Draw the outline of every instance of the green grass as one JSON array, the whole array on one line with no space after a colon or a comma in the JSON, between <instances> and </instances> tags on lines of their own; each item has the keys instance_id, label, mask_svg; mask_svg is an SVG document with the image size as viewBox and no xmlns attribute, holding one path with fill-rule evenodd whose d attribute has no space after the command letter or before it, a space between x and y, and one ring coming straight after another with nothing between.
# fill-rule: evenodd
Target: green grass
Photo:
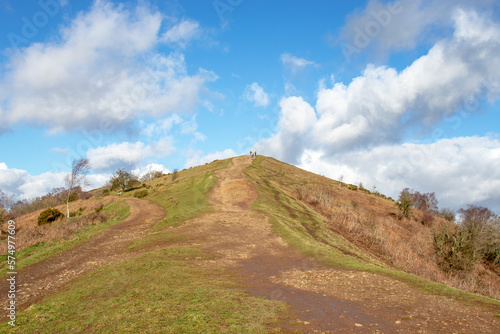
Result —
<instances>
[{"instance_id":1,"label":"green grass","mask_svg":"<svg viewBox=\"0 0 500 334\"><path fill-rule=\"evenodd\" d=\"M142 238L135 240L132 244L128 246L127 251L138 251L147 249L156 245L166 245L166 244L170 245L176 243L181 242L187 239L187 236L179 234L172 233L167 231L160 231L158 232L154 232L149 234Z\"/></svg>"},{"instance_id":2,"label":"green grass","mask_svg":"<svg viewBox=\"0 0 500 334\"><path fill-rule=\"evenodd\" d=\"M17 314L16 328L12 328L6 323L0 324L0 332L27 333L264 333L269 325L277 321L279 313L285 310L285 305L281 302L250 296L235 284L237 280L228 270L195 268L188 265L189 261L194 261L201 254L199 249L190 247L178 247L165 249L145 254L124 262L96 270L78 279L65 289L44 299L39 303Z\"/></svg>"},{"instance_id":3,"label":"green grass","mask_svg":"<svg viewBox=\"0 0 500 334\"><path fill-rule=\"evenodd\" d=\"M241 333L268 333L286 311L286 305L281 302L253 296L241 289L238 277L230 270L200 268L193 265L198 261L208 260L211 256L197 247L187 245L187 236L173 233L167 228L177 226L192 217L213 210L209 200L209 191L216 181L213 171L227 167L231 164L231 158L180 172L174 183L169 176L148 183L148 194L145 198L160 204L166 209L167 216L143 237L134 241L127 249L129 253L147 251L129 260L98 269L74 281L71 285L33 305L28 309L17 313L16 326L13 330L7 323L0 324L0 332L31 333ZM159 250L151 251L155 246L164 247ZM132 191L123 196L134 196Z\"/></svg>"},{"instance_id":4,"label":"green grass","mask_svg":"<svg viewBox=\"0 0 500 334\"><path fill-rule=\"evenodd\" d=\"M500 301L463 291L388 267L357 247L341 236L325 228L326 223L323 217L287 193L286 189L290 189L304 181L304 175L295 174L296 168L270 158L259 156L245 171L249 180L253 183L260 197L254 202L252 208L269 216L274 232L281 237L294 249L324 264L338 268L371 272L387 276L406 283L422 291L444 296L467 302L479 303L499 308Z\"/></svg>"},{"instance_id":5,"label":"green grass","mask_svg":"<svg viewBox=\"0 0 500 334\"><path fill-rule=\"evenodd\" d=\"M59 254L87 241L98 234L102 232L109 227L122 221L128 217L130 213L130 209L123 199L105 207L102 211L110 217L105 223L87 226L79 230L71 239L65 240L55 240L51 242L37 244L16 253L16 270L20 270L30 265L53 257ZM7 266L0 270L0 278L7 274ZM2 264L7 264L7 255L2 255L0 258Z\"/></svg>"},{"instance_id":6,"label":"green grass","mask_svg":"<svg viewBox=\"0 0 500 334\"><path fill-rule=\"evenodd\" d=\"M157 203L166 209L166 217L152 228L156 231L169 227L178 226L187 220L202 213L211 211L212 206L208 197L208 192L215 183L216 179L213 173L217 170L226 168L232 164L232 159L214 161L213 163L200 166L178 172L176 180L172 183L172 177L169 175L156 179L148 183L149 188L148 193L144 198ZM123 195L133 196L134 192Z\"/></svg>"}]
</instances>

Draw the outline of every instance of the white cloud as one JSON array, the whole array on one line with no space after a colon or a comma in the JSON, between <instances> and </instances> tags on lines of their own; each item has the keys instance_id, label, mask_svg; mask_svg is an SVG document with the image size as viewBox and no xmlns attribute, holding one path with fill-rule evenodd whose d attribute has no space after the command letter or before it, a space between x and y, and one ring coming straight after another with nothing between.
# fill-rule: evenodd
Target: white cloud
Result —
<instances>
[{"instance_id":1,"label":"white cloud","mask_svg":"<svg viewBox=\"0 0 500 334\"><path fill-rule=\"evenodd\" d=\"M254 106L259 107L265 107L269 105L270 101L268 95L261 86L257 85L259 84L255 82L253 84L247 85L245 89L243 94L246 99L251 102L254 102Z\"/></svg>"},{"instance_id":2,"label":"white cloud","mask_svg":"<svg viewBox=\"0 0 500 334\"><path fill-rule=\"evenodd\" d=\"M140 177L141 177L147 173L154 171L160 171L164 173L164 174L168 174L172 172L165 166L161 164L151 163L144 166L142 166L133 170L132 169L132 173Z\"/></svg>"},{"instance_id":3,"label":"white cloud","mask_svg":"<svg viewBox=\"0 0 500 334\"><path fill-rule=\"evenodd\" d=\"M54 188L60 187L64 187L64 178L68 173L60 173L48 172L34 176L30 175L27 171L13 168L8 168L5 163L0 163L0 188L9 193L15 195L17 199L28 199L41 196L49 192Z\"/></svg>"},{"instance_id":4,"label":"white cloud","mask_svg":"<svg viewBox=\"0 0 500 334\"><path fill-rule=\"evenodd\" d=\"M236 156L236 153L231 149L227 149L225 150L219 153L219 151L205 155L200 157L201 152L198 152L189 157L186 162L184 168L188 168L209 163L215 160L220 160L230 158Z\"/></svg>"},{"instance_id":5,"label":"white cloud","mask_svg":"<svg viewBox=\"0 0 500 334\"><path fill-rule=\"evenodd\" d=\"M46 126L53 132L85 128L98 129L103 119L114 124L115 128L130 122L140 116L161 116L168 113L192 110L201 101L201 95L206 92L205 83L217 79L213 73L202 69L195 75L188 75L183 55L178 53L168 55L154 54L155 48L161 40L159 33L162 21L162 15L145 7L138 7L132 12L106 1L96 1L90 11L79 15L60 31L60 38L51 42L33 44L13 54L7 67L7 74L0 82L0 101L4 108L2 117L6 125L24 121L30 124Z\"/></svg>"},{"instance_id":6,"label":"white cloud","mask_svg":"<svg viewBox=\"0 0 500 334\"><path fill-rule=\"evenodd\" d=\"M286 157L288 161L294 162L301 153L301 147L319 149L331 154L360 147L370 147L390 143L398 143L409 129L427 130L444 119L455 116L470 105L481 104L481 99L487 97L492 100L500 94L500 57L500 26L476 14L457 10L454 15L456 29L452 38L440 41L425 55L399 73L394 68L367 66L362 76L353 79L349 86L339 82L327 89L322 82L317 94L316 106L317 120L313 124L305 123L311 131L302 130L299 140L289 133L295 133L296 124L288 119L288 113L281 104L282 114L278 131L272 138L263 141L262 147L269 151L272 155ZM306 110L312 108L304 100L290 99L286 105L288 109Z\"/></svg>"},{"instance_id":7,"label":"white cloud","mask_svg":"<svg viewBox=\"0 0 500 334\"><path fill-rule=\"evenodd\" d=\"M176 114L174 114L166 118L159 120L155 122L146 124L141 120L142 131L141 129L141 134L151 137L155 135L166 135L169 133L173 126L182 123L182 119Z\"/></svg>"},{"instance_id":8,"label":"white cloud","mask_svg":"<svg viewBox=\"0 0 500 334\"><path fill-rule=\"evenodd\" d=\"M433 42L439 34L428 34L430 28L450 28L454 23L450 16L458 7L467 11L486 10L498 5L494 0L408 0L388 1L370 0L364 9L351 14L340 34L341 46L347 50L356 50L347 54L354 55L366 48L374 48L382 52L394 50L411 49L421 42Z\"/></svg>"},{"instance_id":9,"label":"white cloud","mask_svg":"<svg viewBox=\"0 0 500 334\"><path fill-rule=\"evenodd\" d=\"M169 44L176 44L181 47L185 47L190 41L199 37L201 33L201 30L198 22L190 20L182 20L181 22L175 25L163 34L162 39L165 42Z\"/></svg>"},{"instance_id":10,"label":"white cloud","mask_svg":"<svg viewBox=\"0 0 500 334\"><path fill-rule=\"evenodd\" d=\"M256 145L259 152L335 178L344 175L349 182L356 183L361 181L367 187L375 186L394 197L405 187L409 186L421 191L435 191L443 205L456 208L471 203L488 204L498 212L500 176L493 166L499 166L500 142L492 138L458 138L440 141L446 129L435 128L434 144L422 145L402 143L405 136L414 131L427 133L444 120L450 120L450 127L458 126L467 113L473 113L485 103L484 99L495 100L500 92L500 29L498 24L476 13L458 10L453 13L455 28L453 36L436 43L428 53L400 72L392 68L369 65L361 76L353 79L348 85L336 83L330 88L324 86L324 82L320 83L315 108L298 96L284 99L280 102L281 114L276 132L268 138L259 141Z\"/></svg>"},{"instance_id":11,"label":"white cloud","mask_svg":"<svg viewBox=\"0 0 500 334\"><path fill-rule=\"evenodd\" d=\"M486 137L461 137L450 139L443 139L431 144L382 145L369 150L361 149L329 156L323 152L316 150L305 150L300 159L299 167L337 179L342 175L345 182L356 184L362 182L365 187L369 189L375 185L383 193L396 198L403 188L409 187L422 192L435 192L439 202L440 207L447 207L455 209L474 203L486 206L500 214L500 170L495 167L500 165L500 140Z\"/></svg>"},{"instance_id":12,"label":"white cloud","mask_svg":"<svg viewBox=\"0 0 500 334\"><path fill-rule=\"evenodd\" d=\"M135 143L123 142L119 144L113 144L103 147L92 148L88 150L87 154L92 170L100 171L101 170L114 170L118 168L124 168L131 169L135 168L145 159L149 157L156 157L165 156L171 154L174 150L171 139L169 138L165 138L149 146L139 141Z\"/></svg>"},{"instance_id":13,"label":"white cloud","mask_svg":"<svg viewBox=\"0 0 500 334\"><path fill-rule=\"evenodd\" d=\"M304 69L309 66L317 67L318 66L315 62L307 60L307 59L297 57L292 55L288 53L285 53L281 55L281 60L284 66L290 69L292 73L296 73Z\"/></svg>"},{"instance_id":14,"label":"white cloud","mask_svg":"<svg viewBox=\"0 0 500 334\"><path fill-rule=\"evenodd\" d=\"M67 155L69 151L67 148L60 148L56 147L49 150L52 151L50 152L57 154L63 155Z\"/></svg>"},{"instance_id":15,"label":"white cloud","mask_svg":"<svg viewBox=\"0 0 500 334\"><path fill-rule=\"evenodd\" d=\"M256 144L256 150L266 155L273 155L279 159L295 163L297 155L301 153L303 149L309 145L308 133L313 125L317 122L316 115L313 108L301 97L293 97L283 98L280 102L281 112L278 127L279 131L272 137L261 141Z\"/></svg>"},{"instance_id":16,"label":"white cloud","mask_svg":"<svg viewBox=\"0 0 500 334\"><path fill-rule=\"evenodd\" d=\"M65 187L65 177L70 173L66 172L48 172L37 175L32 175L24 170L12 168L8 168L5 163L0 163L0 188L9 193L14 195L16 200L27 200L42 196L52 191L51 189ZM94 174L86 175L90 185L87 190L102 186L110 179L111 174L101 173L103 174Z\"/></svg>"},{"instance_id":17,"label":"white cloud","mask_svg":"<svg viewBox=\"0 0 500 334\"><path fill-rule=\"evenodd\" d=\"M181 133L184 134L190 134L194 136L194 141L204 141L206 140L206 136L197 130L198 126L198 124L196 120L196 115L194 115L191 119L191 120L183 122L181 125Z\"/></svg>"}]
</instances>

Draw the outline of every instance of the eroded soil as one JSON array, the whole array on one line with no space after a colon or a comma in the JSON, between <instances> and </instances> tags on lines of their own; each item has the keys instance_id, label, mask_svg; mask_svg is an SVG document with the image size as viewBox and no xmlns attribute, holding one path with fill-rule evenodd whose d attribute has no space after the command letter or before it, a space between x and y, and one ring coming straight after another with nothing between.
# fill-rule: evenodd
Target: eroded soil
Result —
<instances>
[{"instance_id":1,"label":"eroded soil","mask_svg":"<svg viewBox=\"0 0 500 334\"><path fill-rule=\"evenodd\" d=\"M111 264L119 262L136 255L126 252L128 245L136 239L142 237L149 228L164 217L165 212L162 207L149 201L130 198L124 199L130 207L130 215L122 222L112 226L87 242L47 260L32 265L18 272L16 276L16 310L22 310L43 297L60 289L76 278L95 269ZM0 305L4 311L9 300L8 296L9 286L7 280L1 280L0 285Z\"/></svg>"},{"instance_id":2,"label":"eroded soil","mask_svg":"<svg viewBox=\"0 0 500 334\"><path fill-rule=\"evenodd\" d=\"M198 266L234 269L240 273L245 288L255 295L282 301L289 305L290 315L278 325L284 332L331 333L497 333L500 326L500 319L495 316L500 310L469 305L447 298L424 293L396 280L375 274L356 271L339 270L319 265L289 248L284 241L273 233L267 217L250 209L251 204L258 196L253 186L245 177L243 170L252 162L248 156L233 158L233 166L216 172L218 180L211 193L211 199L216 207L216 211L191 220L179 227L173 228L172 232L189 235L189 239L213 255L215 259L198 261Z\"/></svg>"}]
</instances>

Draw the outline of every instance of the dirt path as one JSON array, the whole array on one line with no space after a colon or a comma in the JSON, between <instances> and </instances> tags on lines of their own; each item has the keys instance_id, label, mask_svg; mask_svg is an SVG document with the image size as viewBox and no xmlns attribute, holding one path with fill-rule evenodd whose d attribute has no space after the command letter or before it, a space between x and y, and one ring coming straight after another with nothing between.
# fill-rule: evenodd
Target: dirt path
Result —
<instances>
[{"instance_id":1,"label":"dirt path","mask_svg":"<svg viewBox=\"0 0 500 334\"><path fill-rule=\"evenodd\" d=\"M140 237L154 224L164 217L165 212L162 207L149 201L129 198L125 199L130 208L130 215L124 221L109 228L91 240L53 258L32 265L18 272L16 276L16 309L20 311L45 296L55 292L76 278L95 269L114 263L120 262L127 258L138 254L125 253L126 248L134 240ZM0 285L0 306L5 310L9 288L6 280L1 280Z\"/></svg>"},{"instance_id":2,"label":"dirt path","mask_svg":"<svg viewBox=\"0 0 500 334\"><path fill-rule=\"evenodd\" d=\"M232 268L241 274L245 286L252 294L286 302L290 306L291 318L283 319L281 326L286 332L363 333L496 333L500 325L500 319L493 316L500 310L484 309L466 305L447 298L424 294L398 281L370 273L334 269L318 265L289 248L286 243L273 233L267 217L250 209L251 204L258 196L253 186L245 177L243 170L252 162L248 156L233 159L234 166L215 172L218 180L211 194L211 200L216 206L215 212L200 216L173 230L177 233L186 234L202 248L215 256L215 260L199 261L199 266L221 268Z\"/></svg>"}]
</instances>

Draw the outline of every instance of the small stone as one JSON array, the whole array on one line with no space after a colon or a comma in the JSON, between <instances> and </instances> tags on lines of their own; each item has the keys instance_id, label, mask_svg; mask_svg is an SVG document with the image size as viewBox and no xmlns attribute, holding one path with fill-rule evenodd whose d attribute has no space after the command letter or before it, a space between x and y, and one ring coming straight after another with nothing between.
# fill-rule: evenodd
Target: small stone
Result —
<instances>
[{"instance_id":1,"label":"small stone","mask_svg":"<svg viewBox=\"0 0 500 334\"><path fill-rule=\"evenodd\" d=\"M355 326L358 327L363 327L363 325L358 323L355 323Z\"/></svg>"},{"instance_id":2,"label":"small stone","mask_svg":"<svg viewBox=\"0 0 500 334\"><path fill-rule=\"evenodd\" d=\"M401 324L401 322L402 321L398 320L394 323L397 325Z\"/></svg>"},{"instance_id":3,"label":"small stone","mask_svg":"<svg viewBox=\"0 0 500 334\"><path fill-rule=\"evenodd\" d=\"M303 321L304 326L305 325L309 325L311 323L307 321Z\"/></svg>"}]
</instances>

